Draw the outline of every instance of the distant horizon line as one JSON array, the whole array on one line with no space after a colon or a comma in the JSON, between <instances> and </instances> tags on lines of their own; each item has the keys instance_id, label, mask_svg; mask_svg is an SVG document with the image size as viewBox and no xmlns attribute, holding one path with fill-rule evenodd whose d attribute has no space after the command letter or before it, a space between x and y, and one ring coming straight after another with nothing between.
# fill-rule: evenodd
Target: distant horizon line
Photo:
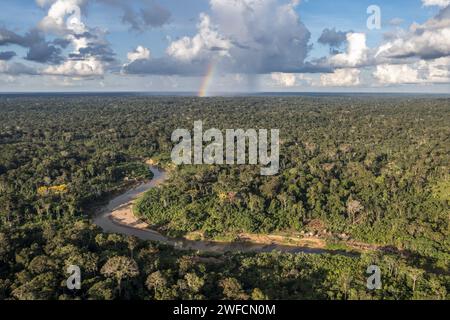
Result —
<instances>
[{"instance_id":1,"label":"distant horizon line","mask_svg":"<svg viewBox=\"0 0 450 320\"><path fill-rule=\"evenodd\" d=\"M378 92L362 91L349 92L335 91L272 91L250 92L241 91L243 92L212 92L203 98L214 97L228 97L251 96L301 96L303 95L324 96L360 95L375 95L398 96L450 96L450 92L444 93L401 92L396 92L382 91ZM116 94L121 95L138 95L161 96L176 96L197 97L199 92L191 91L127 91L10 91L0 92L0 96L15 95L17 96L24 95L94 95L98 94L103 95L112 95Z\"/></svg>"}]
</instances>

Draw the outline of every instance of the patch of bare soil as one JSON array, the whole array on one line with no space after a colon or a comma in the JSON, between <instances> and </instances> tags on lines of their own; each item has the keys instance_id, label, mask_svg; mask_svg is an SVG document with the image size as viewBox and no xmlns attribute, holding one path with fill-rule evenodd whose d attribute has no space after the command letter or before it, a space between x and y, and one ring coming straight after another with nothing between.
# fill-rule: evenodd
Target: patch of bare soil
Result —
<instances>
[{"instance_id":1,"label":"patch of bare soil","mask_svg":"<svg viewBox=\"0 0 450 320\"><path fill-rule=\"evenodd\" d=\"M326 241L323 239L312 237L305 237L285 235L271 235L251 234L243 233L238 236L239 241L246 241L261 244L265 244L269 245L274 244L299 247L304 247L318 249L324 249L326 246Z\"/></svg>"}]
</instances>

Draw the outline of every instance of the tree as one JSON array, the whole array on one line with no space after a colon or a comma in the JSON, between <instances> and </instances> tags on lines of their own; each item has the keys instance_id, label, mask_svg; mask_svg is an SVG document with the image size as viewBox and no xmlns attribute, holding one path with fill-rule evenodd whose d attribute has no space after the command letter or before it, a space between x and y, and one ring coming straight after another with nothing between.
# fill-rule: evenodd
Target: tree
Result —
<instances>
[{"instance_id":1,"label":"tree","mask_svg":"<svg viewBox=\"0 0 450 320\"><path fill-rule=\"evenodd\" d=\"M107 277L115 278L117 282L118 286L119 296L121 296L121 287L122 281L131 278L135 277L139 275L139 271L137 263L132 259L122 256L116 256L118 257L113 257L109 259L101 269L101 273Z\"/></svg>"},{"instance_id":2,"label":"tree","mask_svg":"<svg viewBox=\"0 0 450 320\"><path fill-rule=\"evenodd\" d=\"M88 291L88 293L89 299L98 300L112 300L114 297L114 285L112 280L108 279L108 280L95 283Z\"/></svg>"},{"instance_id":3,"label":"tree","mask_svg":"<svg viewBox=\"0 0 450 320\"><path fill-rule=\"evenodd\" d=\"M147 277L146 284L148 290L152 290L152 288L155 292L160 288L162 288L167 286L167 280L163 274L159 271L158 271L151 274Z\"/></svg>"},{"instance_id":4,"label":"tree","mask_svg":"<svg viewBox=\"0 0 450 320\"><path fill-rule=\"evenodd\" d=\"M189 288L193 293L197 293L200 291L204 284L204 280L198 276L194 273L188 273L185 275L185 279Z\"/></svg>"},{"instance_id":5,"label":"tree","mask_svg":"<svg viewBox=\"0 0 450 320\"><path fill-rule=\"evenodd\" d=\"M412 290L414 294L416 287L416 283L420 277L424 274L424 271L420 269L414 268L408 268L407 275L413 280Z\"/></svg>"},{"instance_id":6,"label":"tree","mask_svg":"<svg viewBox=\"0 0 450 320\"><path fill-rule=\"evenodd\" d=\"M52 273L44 273L35 277L30 281L24 284L13 290L12 294L16 299L23 300L46 300L55 299L57 292L55 289L58 282L54 274Z\"/></svg>"},{"instance_id":7,"label":"tree","mask_svg":"<svg viewBox=\"0 0 450 320\"><path fill-rule=\"evenodd\" d=\"M241 285L237 279L235 278L230 277L224 279L219 282L220 287L223 289L223 294L225 298L231 300L235 299L240 300L246 300L248 299L248 295L244 292Z\"/></svg>"},{"instance_id":8,"label":"tree","mask_svg":"<svg viewBox=\"0 0 450 320\"><path fill-rule=\"evenodd\" d=\"M339 278L339 283L342 289L341 289L344 293L344 299L346 300L348 299L348 295L351 284L351 283L353 279L349 271L342 271Z\"/></svg>"},{"instance_id":9,"label":"tree","mask_svg":"<svg viewBox=\"0 0 450 320\"><path fill-rule=\"evenodd\" d=\"M9 238L6 233L0 233L0 260L2 263L6 262L6 259L8 254L12 248L10 239Z\"/></svg>"},{"instance_id":10,"label":"tree","mask_svg":"<svg viewBox=\"0 0 450 320\"><path fill-rule=\"evenodd\" d=\"M347 211L349 215L351 218L353 225L356 221L356 217L364 208L360 202L356 200L350 199L349 200L347 203Z\"/></svg>"},{"instance_id":11,"label":"tree","mask_svg":"<svg viewBox=\"0 0 450 320\"><path fill-rule=\"evenodd\" d=\"M139 242L139 241L136 237L132 236L128 236L130 237L127 237L127 242L128 248L130 251L130 255L131 259L134 259L133 254L134 256L134 249L138 246Z\"/></svg>"},{"instance_id":12,"label":"tree","mask_svg":"<svg viewBox=\"0 0 450 320\"><path fill-rule=\"evenodd\" d=\"M268 296L264 294L262 290L258 288L254 288L251 295L252 300L268 300Z\"/></svg>"}]
</instances>

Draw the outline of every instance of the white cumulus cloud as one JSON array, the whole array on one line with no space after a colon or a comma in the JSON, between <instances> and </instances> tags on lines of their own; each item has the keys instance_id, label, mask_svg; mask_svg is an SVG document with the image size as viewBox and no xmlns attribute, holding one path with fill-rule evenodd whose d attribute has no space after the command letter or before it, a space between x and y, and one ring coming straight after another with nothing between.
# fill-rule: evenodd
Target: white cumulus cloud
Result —
<instances>
[{"instance_id":1,"label":"white cumulus cloud","mask_svg":"<svg viewBox=\"0 0 450 320\"><path fill-rule=\"evenodd\" d=\"M367 62L368 56L368 48L366 44L366 35L363 33L347 33L347 39L348 45L347 52L334 55L329 60L331 64L337 67L355 67L363 64Z\"/></svg>"},{"instance_id":2,"label":"white cumulus cloud","mask_svg":"<svg viewBox=\"0 0 450 320\"><path fill-rule=\"evenodd\" d=\"M266 73L277 72L292 73L301 68L308 53L308 42L310 38L310 33L300 19L297 7L300 1L291 1L287 3L281 3L276 0L210 0L212 16L217 24L219 32L232 42L233 46L230 50L232 68L250 73Z\"/></svg>"},{"instance_id":3,"label":"white cumulus cloud","mask_svg":"<svg viewBox=\"0 0 450 320\"><path fill-rule=\"evenodd\" d=\"M129 52L127 55L128 60L131 62L138 60L146 60L150 59L151 54L149 49L146 48L142 46L138 46L133 52Z\"/></svg>"},{"instance_id":4,"label":"white cumulus cloud","mask_svg":"<svg viewBox=\"0 0 450 320\"><path fill-rule=\"evenodd\" d=\"M408 65L404 64L398 65L393 65L385 64L377 66L375 71L372 75L382 84L395 84L412 83L416 83L420 82L418 70Z\"/></svg>"},{"instance_id":5,"label":"white cumulus cloud","mask_svg":"<svg viewBox=\"0 0 450 320\"><path fill-rule=\"evenodd\" d=\"M197 28L197 33L192 36L186 36L174 41L169 44L164 57L151 59L147 62L136 61L125 66L124 73L131 73L164 74L166 69L166 74L176 74L175 65L181 71L177 73L182 75L203 73L206 67L213 61L220 72L225 73L262 74L281 73L298 73L305 69L305 62L309 49L310 33L301 21L296 7L300 1L256 0L210 0L210 14L201 13Z\"/></svg>"},{"instance_id":6,"label":"white cumulus cloud","mask_svg":"<svg viewBox=\"0 0 450 320\"><path fill-rule=\"evenodd\" d=\"M39 6L48 7L47 15L41 20L38 26L44 32L57 35L70 43L72 51L63 62L56 65L52 65L47 67L42 70L44 74L65 76L84 77L96 77L103 76L108 65L114 61L114 53L105 37L105 31L97 28L91 28L82 21L83 15L83 11L90 0L37 0Z\"/></svg>"},{"instance_id":7,"label":"white cumulus cloud","mask_svg":"<svg viewBox=\"0 0 450 320\"><path fill-rule=\"evenodd\" d=\"M84 24L81 20L81 7L85 4L86 0L56 0L50 7L46 17L45 16L39 24L39 26L42 30L59 34L65 34L69 31L79 34L86 32L87 30ZM48 1L42 1L42 5L46 5Z\"/></svg>"},{"instance_id":8,"label":"white cumulus cloud","mask_svg":"<svg viewBox=\"0 0 450 320\"><path fill-rule=\"evenodd\" d=\"M379 47L376 58L401 59L409 58L430 59L434 59L450 55L450 5L439 11L437 15L422 24L413 23L410 27L408 32L402 33L397 37Z\"/></svg>"},{"instance_id":9,"label":"white cumulus cloud","mask_svg":"<svg viewBox=\"0 0 450 320\"><path fill-rule=\"evenodd\" d=\"M56 66L49 66L43 70L42 74L63 76L78 77L95 77L102 76L105 70L102 62L98 60L93 57L91 57L81 60L68 60L61 64Z\"/></svg>"},{"instance_id":10,"label":"white cumulus cloud","mask_svg":"<svg viewBox=\"0 0 450 320\"><path fill-rule=\"evenodd\" d=\"M356 68L349 68L347 69L336 69L333 73L327 74L322 74L320 78L320 84L327 87L346 86L356 86L360 84L360 78L359 78L361 71Z\"/></svg>"},{"instance_id":11,"label":"white cumulus cloud","mask_svg":"<svg viewBox=\"0 0 450 320\"><path fill-rule=\"evenodd\" d=\"M432 60L424 61L423 60L419 62L417 68L424 73L425 81L429 83L450 83L450 57L443 57L436 59Z\"/></svg>"},{"instance_id":12,"label":"white cumulus cloud","mask_svg":"<svg viewBox=\"0 0 450 320\"><path fill-rule=\"evenodd\" d=\"M40 7L44 7L55 2L56 1L58 0L36 0L37 5Z\"/></svg>"},{"instance_id":13,"label":"white cumulus cloud","mask_svg":"<svg viewBox=\"0 0 450 320\"><path fill-rule=\"evenodd\" d=\"M272 73L271 75L271 79L278 85L285 87L291 87L295 86L296 82L296 75L291 73Z\"/></svg>"},{"instance_id":14,"label":"white cumulus cloud","mask_svg":"<svg viewBox=\"0 0 450 320\"><path fill-rule=\"evenodd\" d=\"M214 52L218 52L220 56L226 56L231 45L230 41L221 36L216 29L216 27L211 24L211 20L209 16L203 13L200 16L200 21L197 26L198 28L198 34L191 38L189 37L184 37L179 40L172 42L167 49L167 54L170 56L183 61L190 61L197 58L202 58L209 57Z\"/></svg>"}]
</instances>

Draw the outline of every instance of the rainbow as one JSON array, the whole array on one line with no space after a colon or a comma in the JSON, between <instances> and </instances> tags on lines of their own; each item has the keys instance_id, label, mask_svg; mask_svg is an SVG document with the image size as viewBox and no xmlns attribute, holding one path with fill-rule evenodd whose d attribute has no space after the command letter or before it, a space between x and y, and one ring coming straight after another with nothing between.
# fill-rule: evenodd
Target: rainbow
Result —
<instances>
[{"instance_id":1,"label":"rainbow","mask_svg":"<svg viewBox=\"0 0 450 320\"><path fill-rule=\"evenodd\" d=\"M205 76L203 77L200 89L198 93L198 97L206 97L207 95L209 86L212 79L214 75L216 64L213 62L211 62L208 67Z\"/></svg>"}]
</instances>

